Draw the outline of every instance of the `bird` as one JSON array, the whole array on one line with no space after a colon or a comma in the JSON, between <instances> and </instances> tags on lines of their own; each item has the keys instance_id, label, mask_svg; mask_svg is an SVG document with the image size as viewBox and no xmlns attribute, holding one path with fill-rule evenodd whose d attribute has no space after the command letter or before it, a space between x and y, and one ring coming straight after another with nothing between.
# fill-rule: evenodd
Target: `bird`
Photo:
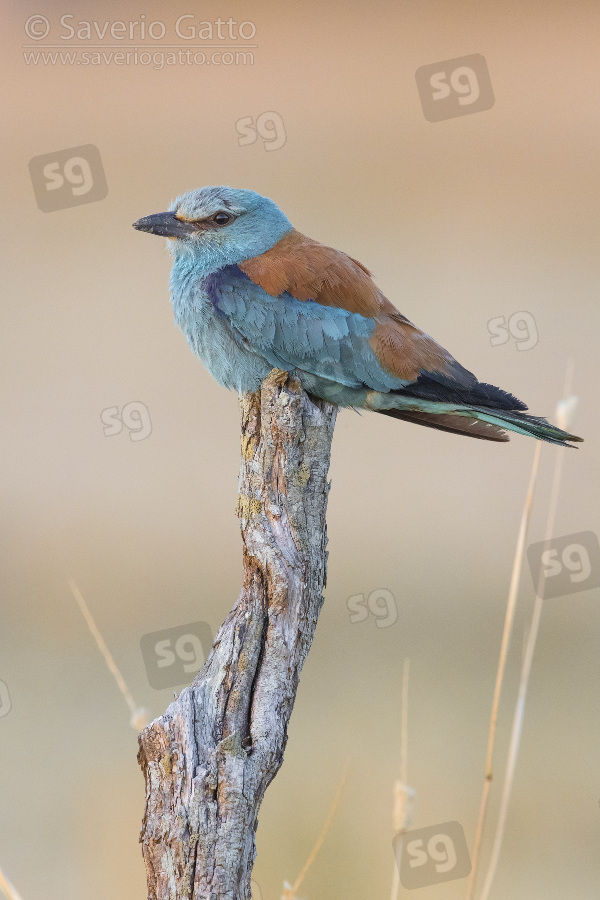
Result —
<instances>
[{"instance_id":1,"label":"bird","mask_svg":"<svg viewBox=\"0 0 600 900\"><path fill-rule=\"evenodd\" d=\"M220 385L239 392L256 391L275 368L296 376L308 394L341 407L367 410L434 429L490 441L506 442L511 431L570 448L583 439L557 428L544 418L525 414L527 406L510 393L478 379L437 342L407 319L380 290L363 263L298 231L273 200L254 191L223 186L207 186L179 195L166 212L145 216L132 224L136 230L164 237L173 260L169 285L174 318L191 348Z\"/></svg>"}]
</instances>

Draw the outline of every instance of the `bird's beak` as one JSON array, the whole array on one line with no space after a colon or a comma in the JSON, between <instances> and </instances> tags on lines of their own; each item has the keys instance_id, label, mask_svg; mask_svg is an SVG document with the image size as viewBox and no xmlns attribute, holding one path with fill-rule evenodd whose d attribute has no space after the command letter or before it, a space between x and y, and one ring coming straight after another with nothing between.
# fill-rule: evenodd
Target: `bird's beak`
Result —
<instances>
[{"instance_id":1,"label":"bird's beak","mask_svg":"<svg viewBox=\"0 0 600 900\"><path fill-rule=\"evenodd\" d=\"M160 236L174 238L185 238L190 236L198 230L193 223L179 219L173 212L165 212L163 213L155 214L144 217L133 223L133 227L140 231L146 232Z\"/></svg>"}]
</instances>

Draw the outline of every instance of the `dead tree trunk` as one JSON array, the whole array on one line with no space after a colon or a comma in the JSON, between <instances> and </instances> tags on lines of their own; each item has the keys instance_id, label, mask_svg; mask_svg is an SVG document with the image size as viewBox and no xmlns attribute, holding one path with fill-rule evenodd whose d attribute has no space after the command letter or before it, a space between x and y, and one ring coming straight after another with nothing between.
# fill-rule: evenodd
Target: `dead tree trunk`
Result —
<instances>
[{"instance_id":1,"label":"dead tree trunk","mask_svg":"<svg viewBox=\"0 0 600 900\"><path fill-rule=\"evenodd\" d=\"M210 656L190 687L141 733L138 758L146 780L146 805L141 837L150 900L249 900L258 811L266 789L282 764L288 725L303 664L312 643L326 580L326 513L330 451L337 407L309 398L296 380L274 369L259 392L241 397L242 425L238 512L241 519L244 579L240 597L217 634Z\"/></svg>"}]
</instances>

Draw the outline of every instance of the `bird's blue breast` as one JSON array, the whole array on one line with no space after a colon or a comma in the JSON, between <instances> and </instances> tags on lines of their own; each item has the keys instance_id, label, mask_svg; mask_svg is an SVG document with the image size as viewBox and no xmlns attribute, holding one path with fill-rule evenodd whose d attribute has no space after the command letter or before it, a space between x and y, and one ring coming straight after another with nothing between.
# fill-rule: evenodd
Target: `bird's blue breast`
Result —
<instances>
[{"instance_id":1,"label":"bird's blue breast","mask_svg":"<svg viewBox=\"0 0 600 900\"><path fill-rule=\"evenodd\" d=\"M227 316L217 308L215 290L215 280L223 277L222 272L205 274L195 261L179 259L174 264L170 279L171 299L176 323L180 327L193 351L201 360L210 373L222 386L240 392L257 390L272 367L251 349L241 335L231 324Z\"/></svg>"}]
</instances>

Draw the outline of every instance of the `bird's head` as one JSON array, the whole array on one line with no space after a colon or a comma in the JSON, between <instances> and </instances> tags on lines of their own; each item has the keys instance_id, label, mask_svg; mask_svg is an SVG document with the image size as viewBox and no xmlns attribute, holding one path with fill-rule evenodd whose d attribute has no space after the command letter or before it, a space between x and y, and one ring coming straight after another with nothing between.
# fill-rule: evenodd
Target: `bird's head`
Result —
<instances>
[{"instance_id":1,"label":"bird's head","mask_svg":"<svg viewBox=\"0 0 600 900\"><path fill-rule=\"evenodd\" d=\"M294 227L273 201L253 191L222 186L206 187L185 193L173 201L168 211L144 217L133 224L133 228L168 238L168 249L176 259L183 257L199 262L207 272L254 257L268 250Z\"/></svg>"}]
</instances>

